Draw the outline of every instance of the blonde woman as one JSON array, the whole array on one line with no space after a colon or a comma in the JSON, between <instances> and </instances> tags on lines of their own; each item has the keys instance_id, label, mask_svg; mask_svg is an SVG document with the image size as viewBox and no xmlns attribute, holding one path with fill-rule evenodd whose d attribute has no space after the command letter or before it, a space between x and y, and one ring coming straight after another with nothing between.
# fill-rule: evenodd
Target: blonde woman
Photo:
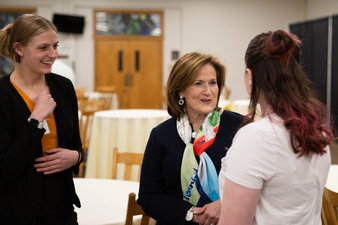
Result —
<instances>
[{"instance_id":1,"label":"blonde woman","mask_svg":"<svg viewBox=\"0 0 338 225\"><path fill-rule=\"evenodd\" d=\"M52 64L57 57L58 38L57 30L51 22L40 16L33 14L24 14L0 31L0 54L14 61L15 70L9 75L0 78L0 200L0 224L38 224L73 225L77 224L77 216L74 210L73 203L80 208L80 202L75 192L72 176L72 172L78 173L78 167L83 157L83 152L79 134L77 100L73 86L70 80L61 76L51 73Z\"/></svg>"}]
</instances>

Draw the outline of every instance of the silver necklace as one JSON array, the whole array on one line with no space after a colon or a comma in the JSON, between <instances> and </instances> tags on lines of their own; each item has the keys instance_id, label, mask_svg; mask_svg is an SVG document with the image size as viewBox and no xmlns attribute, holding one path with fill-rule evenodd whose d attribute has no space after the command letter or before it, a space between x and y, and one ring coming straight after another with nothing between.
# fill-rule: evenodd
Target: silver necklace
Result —
<instances>
[{"instance_id":1,"label":"silver necklace","mask_svg":"<svg viewBox=\"0 0 338 225\"><path fill-rule=\"evenodd\" d=\"M17 72L17 73L21 79L30 89L34 89L36 92L37 90L27 83L25 79ZM43 79L41 86L43 90L44 88L43 89L45 81L45 76L44 74L42 79Z\"/></svg>"}]
</instances>

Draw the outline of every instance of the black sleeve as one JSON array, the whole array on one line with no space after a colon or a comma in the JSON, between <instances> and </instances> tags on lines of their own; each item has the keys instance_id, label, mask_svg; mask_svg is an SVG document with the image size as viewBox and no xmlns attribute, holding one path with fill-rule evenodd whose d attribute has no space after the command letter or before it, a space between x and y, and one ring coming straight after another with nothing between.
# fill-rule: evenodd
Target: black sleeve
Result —
<instances>
[{"instance_id":1,"label":"black sleeve","mask_svg":"<svg viewBox=\"0 0 338 225\"><path fill-rule=\"evenodd\" d=\"M161 224L173 224L178 225L187 223L185 220L185 215L192 205L182 199L180 199L166 195L166 182L164 176L163 165L162 161L164 156L163 150L164 146L158 144L157 140L162 137L156 135L156 128L154 128L151 133L146 148L142 165L141 174L138 204L140 204L145 212L151 217L157 220ZM180 165L172 165L173 167Z\"/></svg>"},{"instance_id":2,"label":"black sleeve","mask_svg":"<svg viewBox=\"0 0 338 225\"><path fill-rule=\"evenodd\" d=\"M27 120L23 122L20 112L17 111L16 104L12 98L7 98L3 96L0 106L0 175L2 181L12 183L19 179L22 174L27 172L27 167L33 168L35 157L42 156L41 145L41 139L46 129L40 129L28 122L28 112L27 115ZM8 106L13 105L13 108Z\"/></svg>"},{"instance_id":3,"label":"black sleeve","mask_svg":"<svg viewBox=\"0 0 338 225\"><path fill-rule=\"evenodd\" d=\"M79 153L79 157L80 157L77 164L72 167L72 171L76 174L78 174L79 170L79 166L82 161L83 163L84 156L84 152L82 146L81 138L80 137L78 111L78 103L75 90L73 85L70 80L67 79L67 84L69 95L70 100L72 109L72 114L73 112L72 118L74 125L73 136L72 134L70 150L75 150Z\"/></svg>"}]
</instances>

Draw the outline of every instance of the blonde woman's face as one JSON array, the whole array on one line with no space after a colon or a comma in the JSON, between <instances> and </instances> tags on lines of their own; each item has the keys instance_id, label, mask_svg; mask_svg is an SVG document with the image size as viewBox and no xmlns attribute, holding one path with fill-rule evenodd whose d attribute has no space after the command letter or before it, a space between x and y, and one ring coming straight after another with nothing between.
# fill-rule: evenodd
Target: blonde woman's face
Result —
<instances>
[{"instance_id":1,"label":"blonde woman's face","mask_svg":"<svg viewBox=\"0 0 338 225\"><path fill-rule=\"evenodd\" d=\"M21 66L28 70L34 74L46 74L51 72L52 66L54 61L57 57L58 38L56 31L50 30L33 37L27 45L28 46L21 46L22 54L23 52L23 57L21 57Z\"/></svg>"},{"instance_id":2,"label":"blonde woman's face","mask_svg":"<svg viewBox=\"0 0 338 225\"><path fill-rule=\"evenodd\" d=\"M217 83L217 79L216 72L213 66L209 63L200 68L195 77L192 84L184 90L179 93L179 95L185 98L185 105L186 111L190 119L192 116L192 118L204 116L209 113L213 111L216 107L217 102L217 98L219 90Z\"/></svg>"}]
</instances>

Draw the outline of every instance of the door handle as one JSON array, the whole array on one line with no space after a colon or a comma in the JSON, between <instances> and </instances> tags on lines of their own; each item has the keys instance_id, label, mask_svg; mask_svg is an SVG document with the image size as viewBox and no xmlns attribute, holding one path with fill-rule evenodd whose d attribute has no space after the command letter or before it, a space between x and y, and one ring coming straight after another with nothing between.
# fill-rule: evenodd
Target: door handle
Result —
<instances>
[{"instance_id":1,"label":"door handle","mask_svg":"<svg viewBox=\"0 0 338 225\"><path fill-rule=\"evenodd\" d=\"M139 70L139 51L136 51L135 54L135 71L138 72Z\"/></svg>"},{"instance_id":2,"label":"door handle","mask_svg":"<svg viewBox=\"0 0 338 225\"><path fill-rule=\"evenodd\" d=\"M120 51L118 53L118 71L120 71L120 73L123 69L122 64L123 66L123 53L124 52Z\"/></svg>"}]
</instances>

